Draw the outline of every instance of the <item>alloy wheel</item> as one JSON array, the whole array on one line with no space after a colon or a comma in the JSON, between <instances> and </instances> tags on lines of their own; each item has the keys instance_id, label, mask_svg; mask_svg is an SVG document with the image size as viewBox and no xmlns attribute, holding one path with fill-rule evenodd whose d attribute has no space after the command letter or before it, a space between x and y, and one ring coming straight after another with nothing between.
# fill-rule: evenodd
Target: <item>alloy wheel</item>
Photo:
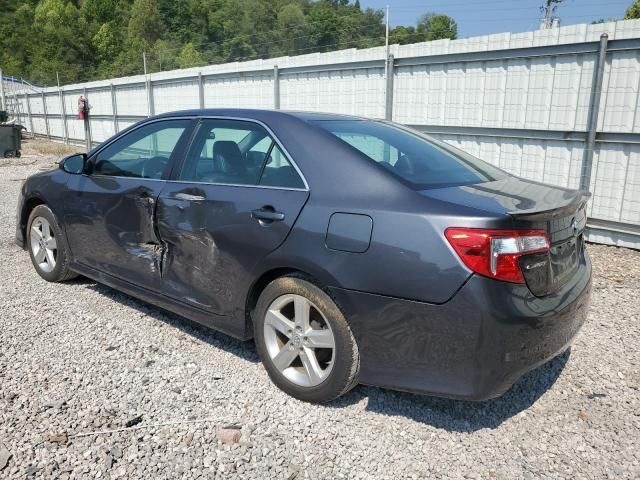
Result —
<instances>
[{"instance_id":1,"label":"alloy wheel","mask_svg":"<svg viewBox=\"0 0 640 480\"><path fill-rule=\"evenodd\" d=\"M47 273L53 271L56 265L57 253L57 244L55 236L50 224L46 218L38 216L34 219L31 225L30 236L30 240L31 250L36 263L41 270Z\"/></svg>"},{"instance_id":2,"label":"alloy wheel","mask_svg":"<svg viewBox=\"0 0 640 480\"><path fill-rule=\"evenodd\" d=\"M269 357L278 371L290 381L297 385L304 387L313 387L319 385L328 377L332 370L335 354L335 338L330 326L324 315L317 306L301 295L287 294L276 298L269 307L264 317L264 338Z\"/></svg>"}]
</instances>

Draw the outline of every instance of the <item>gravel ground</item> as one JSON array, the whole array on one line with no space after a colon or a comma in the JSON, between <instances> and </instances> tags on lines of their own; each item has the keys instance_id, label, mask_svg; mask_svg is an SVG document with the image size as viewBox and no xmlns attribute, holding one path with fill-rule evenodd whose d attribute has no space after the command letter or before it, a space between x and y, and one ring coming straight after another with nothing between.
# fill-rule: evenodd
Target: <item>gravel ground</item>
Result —
<instances>
[{"instance_id":1,"label":"gravel ground","mask_svg":"<svg viewBox=\"0 0 640 480\"><path fill-rule=\"evenodd\" d=\"M603 246L589 246L594 264L594 292L589 320L569 353L526 375L501 399L480 403L444 400L361 386L331 405L319 406L298 402L274 388L260 364L253 346L202 328L86 279L60 284L48 284L37 276L27 254L13 244L16 200L22 178L52 164L53 157L35 153L34 142L26 142L23 159L0 159L0 373L0 478L240 478L261 479L536 478L640 478L640 336L640 252ZM223 427L239 428L240 443L225 444L218 440ZM140 422L123 431L82 435L116 429Z\"/></svg>"}]
</instances>

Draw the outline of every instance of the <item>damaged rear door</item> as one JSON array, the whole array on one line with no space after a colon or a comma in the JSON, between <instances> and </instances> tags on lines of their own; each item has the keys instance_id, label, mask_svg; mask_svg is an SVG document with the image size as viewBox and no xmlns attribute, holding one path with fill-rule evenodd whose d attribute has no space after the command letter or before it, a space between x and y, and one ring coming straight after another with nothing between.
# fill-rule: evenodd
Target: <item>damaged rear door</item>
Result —
<instances>
[{"instance_id":1,"label":"damaged rear door","mask_svg":"<svg viewBox=\"0 0 640 480\"><path fill-rule=\"evenodd\" d=\"M69 242L75 261L100 271L153 290L159 291L161 266L164 252L155 225L157 200L176 157L180 155L192 123L192 119L169 119L146 123L126 133L91 156L88 175L74 176L69 187L73 193L65 204L65 220Z\"/></svg>"}]
</instances>

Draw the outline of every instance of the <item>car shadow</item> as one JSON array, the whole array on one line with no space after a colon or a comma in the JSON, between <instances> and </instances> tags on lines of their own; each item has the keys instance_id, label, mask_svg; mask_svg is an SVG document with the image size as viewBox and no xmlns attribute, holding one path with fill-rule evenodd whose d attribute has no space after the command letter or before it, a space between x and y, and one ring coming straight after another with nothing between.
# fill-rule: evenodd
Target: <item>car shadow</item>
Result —
<instances>
[{"instance_id":1,"label":"car shadow","mask_svg":"<svg viewBox=\"0 0 640 480\"><path fill-rule=\"evenodd\" d=\"M564 353L521 377L504 395L495 399L478 402L438 398L365 386L358 386L348 394L328 404L329 408L343 408L367 398L366 410L391 417L401 416L448 431L469 433L486 428L494 429L508 419L529 408L547 391L553 386L570 358L571 352L569 348Z\"/></svg>"},{"instance_id":2,"label":"car shadow","mask_svg":"<svg viewBox=\"0 0 640 480\"><path fill-rule=\"evenodd\" d=\"M94 291L112 300L136 310L141 313L178 329L194 338L214 347L222 349L243 359L255 363L260 361L253 342L242 341L217 331L213 330L173 313L135 298L127 294L84 277L79 277L71 282Z\"/></svg>"},{"instance_id":3,"label":"car shadow","mask_svg":"<svg viewBox=\"0 0 640 480\"><path fill-rule=\"evenodd\" d=\"M347 394L321 407L326 408L342 409L367 399L366 410L390 417L403 417L449 431L469 433L486 428L494 429L508 419L529 408L547 391L553 386L570 358L571 352L569 348L566 352L521 377L505 394L498 398L480 402L446 399L390 390L381 388L360 385ZM260 361L253 341L241 341L225 334L205 327L194 322L84 277L78 277L74 282L162 322L176 328L193 337L213 347L222 349L243 359L256 363Z\"/></svg>"}]
</instances>

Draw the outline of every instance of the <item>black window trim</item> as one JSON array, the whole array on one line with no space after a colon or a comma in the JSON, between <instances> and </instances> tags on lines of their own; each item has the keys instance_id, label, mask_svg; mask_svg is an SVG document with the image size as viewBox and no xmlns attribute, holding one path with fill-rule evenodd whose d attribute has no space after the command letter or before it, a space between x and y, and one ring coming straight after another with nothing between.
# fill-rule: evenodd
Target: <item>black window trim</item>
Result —
<instances>
[{"instance_id":1,"label":"black window trim","mask_svg":"<svg viewBox=\"0 0 640 480\"><path fill-rule=\"evenodd\" d=\"M199 121L191 133L188 145L185 149L185 153L179 161L180 165L173 169L167 182L174 183L191 184L212 185L236 187L255 188L295 191L309 191L308 182L298 166L293 160L291 156L282 143L271 129L262 121L255 119L231 116L201 116L197 117ZM203 120L226 120L250 122L258 125L265 129L268 134L271 138L273 143L271 149L273 145L277 145L288 161L302 180L305 188L269 186L257 184L257 185L238 184L214 182L205 182L189 180L181 180L176 178L183 164L186 160L186 155L192 146L196 132Z\"/></svg>"}]
</instances>

